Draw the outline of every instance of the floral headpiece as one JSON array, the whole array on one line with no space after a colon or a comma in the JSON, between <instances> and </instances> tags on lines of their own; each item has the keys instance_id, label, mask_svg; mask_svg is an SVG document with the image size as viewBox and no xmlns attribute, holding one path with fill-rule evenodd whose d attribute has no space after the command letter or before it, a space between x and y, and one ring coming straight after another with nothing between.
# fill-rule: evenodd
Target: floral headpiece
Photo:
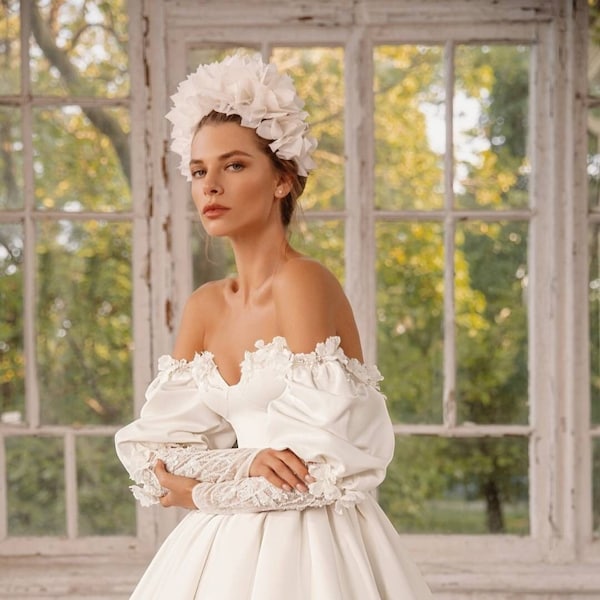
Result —
<instances>
[{"instance_id":1,"label":"floral headpiece","mask_svg":"<svg viewBox=\"0 0 600 600\"><path fill-rule=\"evenodd\" d=\"M166 116L173 124L171 149L181 156L180 171L191 182L189 167L192 139L199 121L212 111L228 115L235 114L241 116L241 126L253 128L260 137L272 141L269 146L278 157L295 161L300 176L305 176L315 167L310 155L317 145L316 140L308 135L307 113L302 110L304 103L297 95L292 79L287 75L278 73L276 65L263 63L260 55L248 56L234 54L217 63L202 65L179 84L177 92L171 97L175 105Z\"/></svg>"}]
</instances>

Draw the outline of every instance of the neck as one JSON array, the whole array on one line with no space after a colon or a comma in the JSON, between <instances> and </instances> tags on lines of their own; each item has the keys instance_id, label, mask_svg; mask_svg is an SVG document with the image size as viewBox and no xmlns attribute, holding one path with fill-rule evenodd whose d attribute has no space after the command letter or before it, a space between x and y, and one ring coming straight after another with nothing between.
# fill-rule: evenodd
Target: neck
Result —
<instances>
[{"instance_id":1,"label":"neck","mask_svg":"<svg viewBox=\"0 0 600 600\"><path fill-rule=\"evenodd\" d=\"M286 231L281 227L277 234L272 231L266 231L262 236L238 237L231 240L238 275L236 292L244 302L248 302L264 289L270 282L278 269L291 255L297 254L290 246L286 238Z\"/></svg>"}]
</instances>

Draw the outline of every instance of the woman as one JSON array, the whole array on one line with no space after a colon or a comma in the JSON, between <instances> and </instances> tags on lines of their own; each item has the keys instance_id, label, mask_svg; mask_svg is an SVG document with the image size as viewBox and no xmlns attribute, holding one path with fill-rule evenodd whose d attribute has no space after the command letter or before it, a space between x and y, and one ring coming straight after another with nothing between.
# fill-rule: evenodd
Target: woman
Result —
<instances>
[{"instance_id":1,"label":"woman","mask_svg":"<svg viewBox=\"0 0 600 600\"><path fill-rule=\"evenodd\" d=\"M362 365L361 346L351 307L339 283L327 269L291 248L286 231L312 164L310 154L314 147L292 82L258 57L235 55L221 62L202 66L179 87L169 119L173 122L173 149L182 156L181 171L191 182L193 199L208 235L229 238L235 257L237 276L203 285L187 301L172 357L160 357L157 376L148 389L140 418L116 433L116 450L136 485L131 488L143 505L180 506L191 511L165 541L131 597L140 599L289 600L423 600L431 597L422 577L400 548L398 536L371 494L382 480L393 453L394 438L383 395L378 390L379 372Z\"/></svg>"}]
</instances>

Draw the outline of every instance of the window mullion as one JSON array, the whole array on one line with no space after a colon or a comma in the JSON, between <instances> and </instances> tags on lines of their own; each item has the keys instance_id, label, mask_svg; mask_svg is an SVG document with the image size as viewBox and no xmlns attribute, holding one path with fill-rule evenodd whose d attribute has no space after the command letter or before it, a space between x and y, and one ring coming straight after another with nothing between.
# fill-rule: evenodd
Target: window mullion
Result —
<instances>
[{"instance_id":1,"label":"window mullion","mask_svg":"<svg viewBox=\"0 0 600 600\"><path fill-rule=\"evenodd\" d=\"M455 427L457 418L456 393L456 365L454 267L455 241L455 225L453 213L454 203L453 181L454 177L453 144L454 52L454 43L450 41L445 44L444 57L445 103L446 107L445 122L444 190L444 346L444 379L443 402L443 422L446 427Z\"/></svg>"},{"instance_id":2,"label":"window mullion","mask_svg":"<svg viewBox=\"0 0 600 600\"><path fill-rule=\"evenodd\" d=\"M36 353L36 307L35 303L36 275L36 257L35 244L36 236L34 216L35 204L33 165L33 125L30 83L29 54L29 46L31 15L31 6L29 2L22 1L21 7L21 113L23 150L24 212L23 234L24 238L23 283L25 384L25 401L26 421L31 428L37 428L40 423L40 411Z\"/></svg>"},{"instance_id":3,"label":"window mullion","mask_svg":"<svg viewBox=\"0 0 600 600\"><path fill-rule=\"evenodd\" d=\"M76 451L75 436L72 431L68 431L63 438L64 450L64 468L65 490L65 501L67 532L68 539L75 539L78 534L78 490L76 468Z\"/></svg>"},{"instance_id":4,"label":"window mullion","mask_svg":"<svg viewBox=\"0 0 600 600\"><path fill-rule=\"evenodd\" d=\"M364 28L356 28L352 33L346 46L344 67L346 80L345 93L345 143L347 160L345 174L346 205L347 215L345 230L346 276L346 290L354 310L363 345L364 356L367 363L374 363L376 359L376 291L374 222L373 203L374 192L373 105L373 64L371 44L366 41Z\"/></svg>"}]
</instances>

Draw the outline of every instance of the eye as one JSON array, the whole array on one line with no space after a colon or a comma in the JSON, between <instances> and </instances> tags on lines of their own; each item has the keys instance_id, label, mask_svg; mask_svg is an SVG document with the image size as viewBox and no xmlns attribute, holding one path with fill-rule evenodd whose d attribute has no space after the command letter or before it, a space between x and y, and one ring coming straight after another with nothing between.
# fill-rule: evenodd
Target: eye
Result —
<instances>
[{"instance_id":1,"label":"eye","mask_svg":"<svg viewBox=\"0 0 600 600\"><path fill-rule=\"evenodd\" d=\"M191 174L193 179L194 178L199 178L203 177L206 173L205 169L192 169Z\"/></svg>"},{"instance_id":2,"label":"eye","mask_svg":"<svg viewBox=\"0 0 600 600\"><path fill-rule=\"evenodd\" d=\"M228 164L226 168L229 170L236 172L241 171L244 167L243 163L237 162L233 162Z\"/></svg>"}]
</instances>

